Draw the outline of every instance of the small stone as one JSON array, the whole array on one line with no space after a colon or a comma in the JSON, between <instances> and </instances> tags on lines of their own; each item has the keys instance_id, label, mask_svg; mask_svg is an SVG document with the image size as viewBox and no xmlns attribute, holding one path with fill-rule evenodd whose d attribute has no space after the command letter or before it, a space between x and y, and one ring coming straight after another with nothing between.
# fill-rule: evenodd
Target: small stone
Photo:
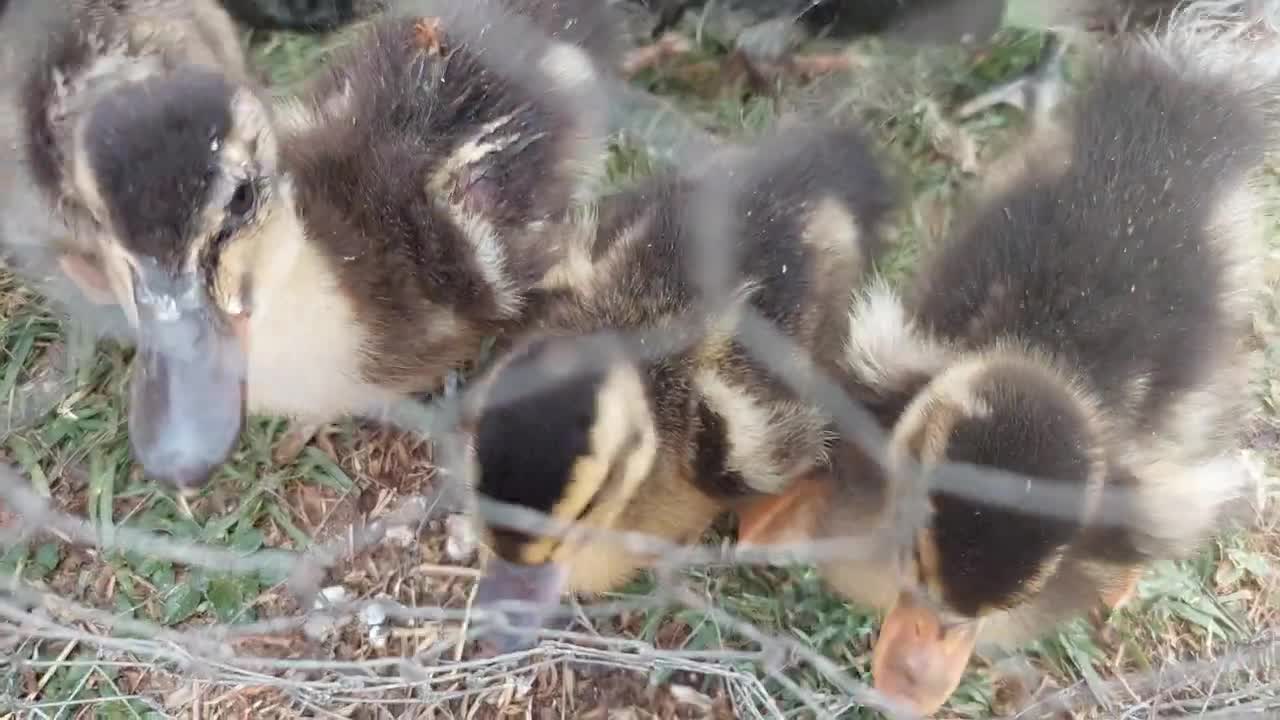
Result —
<instances>
[{"instance_id":1,"label":"small stone","mask_svg":"<svg viewBox=\"0 0 1280 720\"><path fill-rule=\"evenodd\" d=\"M346 602L349 596L347 590L342 586L329 586L321 590L314 603L314 608L318 610L326 608L336 604Z\"/></svg>"},{"instance_id":2,"label":"small stone","mask_svg":"<svg viewBox=\"0 0 1280 720\"><path fill-rule=\"evenodd\" d=\"M676 684L670 685L670 692L672 696L679 705L694 707L705 712L710 710L712 706L712 699L706 695L686 685Z\"/></svg>"},{"instance_id":3,"label":"small stone","mask_svg":"<svg viewBox=\"0 0 1280 720\"><path fill-rule=\"evenodd\" d=\"M515 679L514 698L518 700L522 700L528 696L532 691L535 678L532 674L519 676Z\"/></svg>"},{"instance_id":4,"label":"small stone","mask_svg":"<svg viewBox=\"0 0 1280 720\"><path fill-rule=\"evenodd\" d=\"M377 649L381 649L385 648L391 635L390 628L385 625L375 625L370 627L369 632L369 641L371 646Z\"/></svg>"},{"instance_id":5,"label":"small stone","mask_svg":"<svg viewBox=\"0 0 1280 720\"><path fill-rule=\"evenodd\" d=\"M425 668L415 662L408 659L402 659L398 665L400 677L409 682L414 683L426 683L432 678Z\"/></svg>"},{"instance_id":6,"label":"small stone","mask_svg":"<svg viewBox=\"0 0 1280 720\"><path fill-rule=\"evenodd\" d=\"M194 685L188 682L180 686L164 698L165 707L169 709L176 709L184 707L189 707L193 701L195 696Z\"/></svg>"},{"instance_id":7,"label":"small stone","mask_svg":"<svg viewBox=\"0 0 1280 720\"><path fill-rule=\"evenodd\" d=\"M411 527L404 525L398 525L387 529L384 536L385 540L400 547L408 547L412 545L416 542L417 538L416 534Z\"/></svg>"},{"instance_id":8,"label":"small stone","mask_svg":"<svg viewBox=\"0 0 1280 720\"><path fill-rule=\"evenodd\" d=\"M319 642L327 640L333 636L342 625L334 616L323 614L317 614L307 618L303 626L303 633L310 640Z\"/></svg>"},{"instance_id":9,"label":"small stone","mask_svg":"<svg viewBox=\"0 0 1280 720\"><path fill-rule=\"evenodd\" d=\"M446 398L452 398L457 396L463 384L463 379L460 372L456 370L450 370L445 379L442 395Z\"/></svg>"},{"instance_id":10,"label":"small stone","mask_svg":"<svg viewBox=\"0 0 1280 720\"><path fill-rule=\"evenodd\" d=\"M445 520L446 533L445 554L451 562L462 564L470 563L475 556L477 543L475 530L469 518L462 514L452 514Z\"/></svg>"},{"instance_id":11,"label":"small stone","mask_svg":"<svg viewBox=\"0 0 1280 720\"><path fill-rule=\"evenodd\" d=\"M385 624L387 617L386 611L381 602L374 602L365 606L360 612L361 620L368 626L379 626Z\"/></svg>"}]
</instances>

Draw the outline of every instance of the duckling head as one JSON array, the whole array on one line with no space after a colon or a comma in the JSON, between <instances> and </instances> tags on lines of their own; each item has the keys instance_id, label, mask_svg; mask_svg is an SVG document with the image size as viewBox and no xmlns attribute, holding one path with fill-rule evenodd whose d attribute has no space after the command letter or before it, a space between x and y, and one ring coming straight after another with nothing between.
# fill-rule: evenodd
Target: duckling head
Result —
<instances>
[{"instance_id":1,"label":"duckling head","mask_svg":"<svg viewBox=\"0 0 1280 720\"><path fill-rule=\"evenodd\" d=\"M1019 353L982 356L960 361L939 374L914 398L894 427L889 455L896 464L908 459L936 480L945 478L949 467L976 466L1018 475L1021 486L1015 492L1033 493L1037 486L1051 490L1065 502L1053 516L1018 509L1018 498L1005 496L1006 503L984 502L948 486L963 484L963 470L950 475L957 482L930 486L931 518L917 534L899 597L887 615L873 653L873 674L877 688L914 705L922 713L934 713L958 686L984 623L994 615L1032 603L1081 533L1104 473L1091 406L1049 365Z\"/></svg>"},{"instance_id":2,"label":"duckling head","mask_svg":"<svg viewBox=\"0 0 1280 720\"><path fill-rule=\"evenodd\" d=\"M549 527L545 533L511 529L484 520L486 512L479 512L483 534L493 552L475 599L481 605L518 602L531 610L507 614L517 632L495 638L495 643L508 650L541 625L572 580L576 565L591 562L592 547L602 541L590 533L612 530L643 483L654 472L658 443L646 380L639 368L611 340L594 338L539 338L517 350L481 385L480 396L466 421L473 434L472 486L481 498L547 515Z\"/></svg>"},{"instance_id":3,"label":"duckling head","mask_svg":"<svg viewBox=\"0 0 1280 720\"><path fill-rule=\"evenodd\" d=\"M257 250L290 210L285 185L276 181L277 153L265 103L250 89L233 84L220 74L192 67L136 80L101 98L76 128L68 180L83 205L69 214L95 250L94 261L74 255L63 256L62 267L87 294L101 302L120 304L139 342L131 389L130 428L133 450L149 474L187 490L202 485L231 452L242 424L247 324L253 305L252 270L261 264Z\"/></svg>"}]
</instances>

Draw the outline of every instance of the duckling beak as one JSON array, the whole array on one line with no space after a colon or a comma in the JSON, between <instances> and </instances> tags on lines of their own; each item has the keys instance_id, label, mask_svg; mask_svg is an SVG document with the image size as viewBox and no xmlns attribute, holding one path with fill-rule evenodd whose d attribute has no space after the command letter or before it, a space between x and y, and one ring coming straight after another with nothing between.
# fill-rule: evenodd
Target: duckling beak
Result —
<instances>
[{"instance_id":1,"label":"duckling beak","mask_svg":"<svg viewBox=\"0 0 1280 720\"><path fill-rule=\"evenodd\" d=\"M826 506L831 491L830 478L824 473L815 472L805 474L792 482L782 494L768 495L751 501L737 510L738 520L738 541L740 545L762 545L804 541L812 537L817 529L818 515Z\"/></svg>"},{"instance_id":2,"label":"duckling beak","mask_svg":"<svg viewBox=\"0 0 1280 720\"><path fill-rule=\"evenodd\" d=\"M552 610L557 608L568 578L567 568L563 565L550 562L536 565L510 562L495 556L490 558L476 592L474 607L504 612L508 626L494 628L487 637L488 642L500 653L514 652L531 646L537 631L544 626ZM516 608L502 607L516 604Z\"/></svg>"},{"instance_id":3,"label":"duckling beak","mask_svg":"<svg viewBox=\"0 0 1280 720\"><path fill-rule=\"evenodd\" d=\"M1127 604L1136 595L1139 583L1145 571L1142 567L1131 567L1121 572L1118 577L1112 578L1104 586L1100 594L1102 602L1107 611L1112 612L1117 611Z\"/></svg>"},{"instance_id":4,"label":"duckling beak","mask_svg":"<svg viewBox=\"0 0 1280 720\"><path fill-rule=\"evenodd\" d=\"M977 621L947 626L935 611L918 602L912 592L903 592L884 620L873 653L872 673L875 687L882 692L911 706L922 715L932 714L942 706L958 686L974 650L979 625Z\"/></svg>"},{"instance_id":5,"label":"duckling beak","mask_svg":"<svg viewBox=\"0 0 1280 720\"><path fill-rule=\"evenodd\" d=\"M129 417L129 428L133 452L147 474L189 493L201 488L232 452L243 422L245 365L243 347L232 326L205 299L200 287L155 287L173 284L134 282L139 341L133 371Z\"/></svg>"}]
</instances>

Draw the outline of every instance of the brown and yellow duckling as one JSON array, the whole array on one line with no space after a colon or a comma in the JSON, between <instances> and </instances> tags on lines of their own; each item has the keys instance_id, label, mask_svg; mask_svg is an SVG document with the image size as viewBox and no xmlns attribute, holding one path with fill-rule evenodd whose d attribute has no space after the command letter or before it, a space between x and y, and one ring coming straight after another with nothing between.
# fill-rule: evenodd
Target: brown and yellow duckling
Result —
<instances>
[{"instance_id":1,"label":"brown and yellow duckling","mask_svg":"<svg viewBox=\"0 0 1280 720\"><path fill-rule=\"evenodd\" d=\"M768 138L751 151L726 152L696 180L662 177L602 202L596 223L589 223L576 250L547 281L555 293L528 333L464 397L463 426L471 439L468 479L479 498L536 512L589 530L640 533L676 543L696 540L718 514L740 498L779 491L792 477L823 461L829 436L826 419L762 366L735 338L735 317L748 307L766 318L803 351L834 368L844 351L849 295L880 250L880 225L891 200L885 183L859 131L836 128L791 128ZM504 527L482 509L476 516L493 555L476 599L483 604L517 600L556 603L563 591L601 592L617 586L653 560L653 554L628 548L614 538L575 538ZM718 209L722 212L726 254L707 259L698 223ZM716 290L701 273L711 264L725 283ZM520 622L537 624L536 612Z\"/></svg>"},{"instance_id":2,"label":"brown and yellow duckling","mask_svg":"<svg viewBox=\"0 0 1280 720\"><path fill-rule=\"evenodd\" d=\"M247 409L284 414L311 428L346 414L375 414L404 394L436 390L449 372L476 357L483 339L520 325L533 299L534 285L561 253L554 228L572 204L588 195L605 149L604 102L597 92L595 63L579 46L549 39L543 28L500 2L402 2L334 60L302 94L275 108L282 133L280 163L291 187L282 204L280 236L244 237L242 243L229 242L215 283L227 308L235 307L237 291L260 304L248 326ZM144 422L171 433L164 412L151 412Z\"/></svg>"},{"instance_id":3,"label":"brown and yellow duckling","mask_svg":"<svg viewBox=\"0 0 1280 720\"><path fill-rule=\"evenodd\" d=\"M1124 43L1102 55L1090 86L1070 102L1060 123L1038 127L969 222L927 257L907 302L882 285L865 294L853 312L849 361L864 401L892 428L887 473L896 482L918 464L932 481L929 518L908 552L825 563L820 568L833 587L855 601L888 609L872 658L875 686L930 713L942 705L958 684L975 646L1014 647L1047 633L1067 618L1126 601L1147 564L1194 550L1218 528L1248 480L1234 454L1248 397L1246 337L1256 280L1258 172L1273 132L1271 111L1280 82L1275 45L1250 48L1211 19L1179 14L1161 34ZM834 482L799 484L749 541L760 543L790 536L862 536L873 542L877 519L865 489L877 470L854 448L833 452ZM990 468L1017 476L1001 485L1003 502L982 493L965 466ZM1051 505L1036 502L1053 492Z\"/></svg>"},{"instance_id":4,"label":"brown and yellow duckling","mask_svg":"<svg viewBox=\"0 0 1280 720\"><path fill-rule=\"evenodd\" d=\"M101 193L84 185L81 171L87 160L85 134L92 115L120 91L145 83L154 94L168 92L182 84L182 78L218 75L234 86L248 82L246 63L234 22L214 0L173 0L74 0L59 3L21 2L6 6L0 18L0 38L5 49L0 59L0 156L8 169L0 204L0 238L12 265L35 281L48 280L50 292L59 298L82 299L76 285L93 301L109 296L98 237L102 230L90 207ZM157 148L162 148L176 128L159 123L151 127ZM152 104L163 106L163 97ZM161 150L149 159L164 156Z\"/></svg>"},{"instance_id":5,"label":"brown and yellow duckling","mask_svg":"<svg viewBox=\"0 0 1280 720\"><path fill-rule=\"evenodd\" d=\"M220 221L234 188L213 178L239 171L239 156L212 157L210 145L222 141L234 148L255 134L254 126L265 121L248 75L236 28L221 6L209 0L75 0L55 3L25 2L10 4L0 19L0 152L9 171L0 192L0 238L12 267L102 333L128 335L130 326L140 326L169 311L151 302L172 288L148 286L151 279L162 283L147 260L187 265L193 257L177 247L165 247L167 235L201 223ZM211 376L231 376L237 361L215 350L201 360ZM227 101L232 98L245 117L234 137L218 136L214 130L226 130ZM229 446L237 428L206 428L208 445ZM238 393L201 397L214 408L238 407ZM203 208L180 207L202 193L220 203ZM115 310L115 291L132 288L123 314ZM181 152L184 145L197 143L206 157ZM127 138L108 126L134 125ZM109 309L95 312L99 302Z\"/></svg>"},{"instance_id":6,"label":"brown and yellow duckling","mask_svg":"<svg viewBox=\"0 0 1280 720\"><path fill-rule=\"evenodd\" d=\"M150 473L187 489L203 484L233 448L246 408L320 424L346 414L374 413L403 393L432 390L449 370L475 355L481 338L521 321L533 286L557 257L556 236L546 231L588 187L604 151L604 113L596 94L594 64L582 48L550 39L533 21L494 2L400 2L327 66L300 95L275 106L256 90L199 67L184 67L162 75L127 76L83 114L56 153L59 185L45 185L51 195L65 184L76 188L86 229L78 237L97 257L95 287L126 310L140 343L133 379L130 428L135 453ZM81 67L80 34L53 37L52 63L31 72L56 80ZM44 121L25 126L22 142L34 149L47 136Z\"/></svg>"}]
</instances>

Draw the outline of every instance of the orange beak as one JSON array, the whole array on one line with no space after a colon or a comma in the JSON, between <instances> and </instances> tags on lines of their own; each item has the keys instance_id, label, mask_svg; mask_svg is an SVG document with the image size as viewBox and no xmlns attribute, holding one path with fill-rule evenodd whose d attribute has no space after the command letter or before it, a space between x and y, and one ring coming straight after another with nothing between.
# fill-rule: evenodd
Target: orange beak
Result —
<instances>
[{"instance_id":1,"label":"orange beak","mask_svg":"<svg viewBox=\"0 0 1280 720\"><path fill-rule=\"evenodd\" d=\"M795 479L782 494L766 496L749 502L737 510L739 543L761 545L797 542L811 538L815 534L819 514L826 505L831 493L830 478L825 472L815 471Z\"/></svg>"},{"instance_id":2,"label":"orange beak","mask_svg":"<svg viewBox=\"0 0 1280 720\"><path fill-rule=\"evenodd\" d=\"M948 627L941 620L935 611L919 603L911 593L903 592L884 620L873 653L872 673L875 687L885 694L909 705L922 715L928 715L938 710L958 687L975 646L978 626L974 623Z\"/></svg>"},{"instance_id":3,"label":"orange beak","mask_svg":"<svg viewBox=\"0 0 1280 720\"><path fill-rule=\"evenodd\" d=\"M1136 593L1138 583L1144 573L1144 569L1140 567L1134 567L1126 570L1122 576L1116 579L1115 583L1108 586L1101 592L1101 599L1107 610L1113 612L1118 610L1129 602Z\"/></svg>"},{"instance_id":4,"label":"orange beak","mask_svg":"<svg viewBox=\"0 0 1280 720\"><path fill-rule=\"evenodd\" d=\"M109 305L118 304L113 294L107 277L98 265L92 259L77 253L63 253L58 259L60 267L64 274L74 282L88 300L98 305Z\"/></svg>"}]
</instances>

